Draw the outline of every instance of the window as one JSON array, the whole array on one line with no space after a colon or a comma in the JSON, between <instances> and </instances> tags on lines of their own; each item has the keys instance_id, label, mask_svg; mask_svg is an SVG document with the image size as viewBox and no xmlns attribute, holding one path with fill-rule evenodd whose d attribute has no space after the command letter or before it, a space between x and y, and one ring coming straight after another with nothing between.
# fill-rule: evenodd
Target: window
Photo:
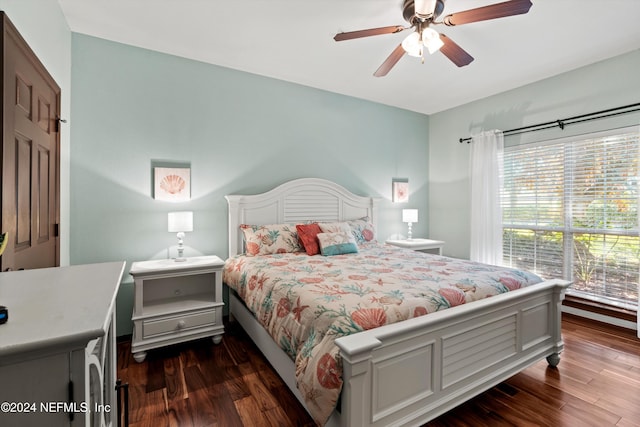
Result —
<instances>
[{"instance_id":1,"label":"window","mask_svg":"<svg viewBox=\"0 0 640 427\"><path fill-rule=\"evenodd\" d=\"M503 212L503 252L505 265L530 270L545 278L561 277L574 282L567 293L628 309L638 310L638 283L640 279L640 230L638 213L640 202L639 186L640 174L640 134L637 128L619 130L613 133L515 146L505 148L503 186L501 193L501 201Z\"/></svg>"}]
</instances>

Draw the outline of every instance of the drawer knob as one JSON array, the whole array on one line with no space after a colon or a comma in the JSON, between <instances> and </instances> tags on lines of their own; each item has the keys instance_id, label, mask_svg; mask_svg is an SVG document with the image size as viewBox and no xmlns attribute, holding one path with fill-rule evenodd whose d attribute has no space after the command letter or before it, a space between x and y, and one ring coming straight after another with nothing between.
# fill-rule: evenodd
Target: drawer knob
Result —
<instances>
[{"instance_id":1,"label":"drawer knob","mask_svg":"<svg viewBox=\"0 0 640 427\"><path fill-rule=\"evenodd\" d=\"M177 325L178 329L182 329L185 328L186 324L184 320L180 320Z\"/></svg>"}]
</instances>

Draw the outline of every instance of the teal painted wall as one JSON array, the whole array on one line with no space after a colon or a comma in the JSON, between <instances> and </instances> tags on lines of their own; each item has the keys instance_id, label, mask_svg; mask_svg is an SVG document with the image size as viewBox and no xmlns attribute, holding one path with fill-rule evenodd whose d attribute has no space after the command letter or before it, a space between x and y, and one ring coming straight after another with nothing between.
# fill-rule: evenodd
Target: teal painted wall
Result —
<instances>
[{"instance_id":1,"label":"teal painted wall","mask_svg":"<svg viewBox=\"0 0 640 427\"><path fill-rule=\"evenodd\" d=\"M429 141L429 228L432 238L446 240L445 254L468 259L469 253L470 204L469 181L469 162L470 144L459 144L458 139L484 130L495 129L511 129L580 115L640 102L640 80L637 75L640 68L640 49L632 52L569 72L430 116ZM564 130L554 129L505 138L505 145L524 143L581 134L591 131L604 130L640 124L640 114L632 113L611 119L599 120L568 126Z\"/></svg>"},{"instance_id":2,"label":"teal painted wall","mask_svg":"<svg viewBox=\"0 0 640 427\"><path fill-rule=\"evenodd\" d=\"M225 194L262 192L290 179L310 176L332 180L359 194L382 197L378 220L378 236L382 239L407 230L401 220L401 208L419 207L421 218L414 228L414 235L427 235L428 164L428 116L293 84L77 34L72 35L72 110L73 114L71 164L71 264L120 260L133 261L168 257L168 246L176 245L175 235L167 232L167 211L191 209L194 213L194 231L186 236L187 255L212 254L227 257L227 215ZM184 203L160 202L152 198L152 163L157 161L189 163L191 167L192 200ZM118 298L118 335L131 333L132 284L127 274ZM392 177L408 177L410 186L410 202L402 205L390 203Z\"/></svg>"},{"instance_id":3,"label":"teal painted wall","mask_svg":"<svg viewBox=\"0 0 640 427\"><path fill-rule=\"evenodd\" d=\"M517 127L640 101L640 84L636 75L640 65L640 50L430 116L430 117L296 85L71 33L56 0L0 0L0 5L62 88L62 116L68 120L61 133L61 253L62 265L117 260L130 261L166 257L168 247L175 244L175 237L166 232L166 212L177 209L194 209L196 231L187 235L189 254L216 253L226 257L226 206L222 195L232 192L249 193L263 191L289 179L310 175L334 180L361 194L374 194L384 198L379 215L380 237L406 232L399 215L403 207L419 207L421 219L414 233L446 240L445 254L468 258L469 193L468 186L468 146L456 140L484 129ZM151 163L155 160L190 162L192 170L192 202L176 205L158 202L151 198ZM639 124L640 118L632 114L609 120L506 139L509 144L600 129ZM130 333L131 283L127 274L118 299L118 333ZM411 202L404 206L390 204L390 181L393 176L410 178Z\"/></svg>"}]
</instances>

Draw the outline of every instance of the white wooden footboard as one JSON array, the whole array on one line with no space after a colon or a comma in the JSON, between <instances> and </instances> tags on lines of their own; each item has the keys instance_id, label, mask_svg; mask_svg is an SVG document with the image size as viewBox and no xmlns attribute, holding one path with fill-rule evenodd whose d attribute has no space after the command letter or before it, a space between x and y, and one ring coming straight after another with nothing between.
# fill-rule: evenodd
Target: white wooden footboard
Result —
<instances>
[{"instance_id":1,"label":"white wooden footboard","mask_svg":"<svg viewBox=\"0 0 640 427\"><path fill-rule=\"evenodd\" d=\"M420 425L457 406L545 357L554 366L560 360L556 358L563 348L561 333L561 304L568 281L553 280L527 288L492 297L484 300L337 339L343 360L343 377L345 382L342 395L341 426L367 426Z\"/></svg>"},{"instance_id":2,"label":"white wooden footboard","mask_svg":"<svg viewBox=\"0 0 640 427\"><path fill-rule=\"evenodd\" d=\"M561 305L568 282L560 280L551 280L531 287L495 296L484 300L337 339L336 343L341 350L344 384L341 399L341 411L333 414L327 425L334 426L393 426L420 425L455 407L546 357L550 365L554 366L559 362L558 355L563 349L561 334ZM231 314L243 327L303 405L304 401L296 387L294 364L272 339L235 294L230 292Z\"/></svg>"}]
</instances>

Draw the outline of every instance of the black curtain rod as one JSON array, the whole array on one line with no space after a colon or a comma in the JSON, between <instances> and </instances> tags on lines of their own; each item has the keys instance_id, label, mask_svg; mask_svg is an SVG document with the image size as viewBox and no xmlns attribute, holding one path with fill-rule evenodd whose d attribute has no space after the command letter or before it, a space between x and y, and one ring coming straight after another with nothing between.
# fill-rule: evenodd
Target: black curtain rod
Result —
<instances>
[{"instance_id":1,"label":"black curtain rod","mask_svg":"<svg viewBox=\"0 0 640 427\"><path fill-rule=\"evenodd\" d=\"M567 118L518 128L510 129L502 132L506 136L520 134L529 132L533 132L546 129L558 127L562 130L567 125L619 115L637 111L640 111L640 103L637 103L609 109ZM467 138L460 138L459 141L461 143L465 142L470 143L473 138L469 137Z\"/></svg>"}]
</instances>

